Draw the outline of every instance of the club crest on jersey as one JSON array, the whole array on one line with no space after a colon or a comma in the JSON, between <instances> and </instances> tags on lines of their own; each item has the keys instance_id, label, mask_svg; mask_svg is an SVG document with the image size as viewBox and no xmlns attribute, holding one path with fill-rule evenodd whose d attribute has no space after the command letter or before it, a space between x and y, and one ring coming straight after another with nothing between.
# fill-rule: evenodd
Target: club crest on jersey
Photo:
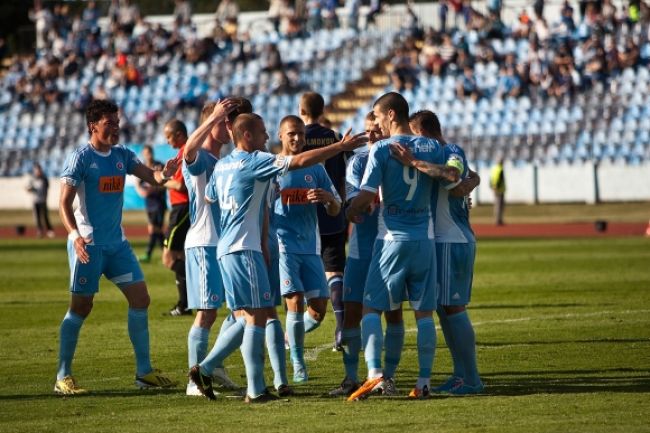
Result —
<instances>
[{"instance_id":1,"label":"club crest on jersey","mask_svg":"<svg viewBox=\"0 0 650 433\"><path fill-rule=\"evenodd\" d=\"M215 294L214 293L211 297L211 301L215 302L219 300L219 296Z\"/></svg>"},{"instance_id":2,"label":"club crest on jersey","mask_svg":"<svg viewBox=\"0 0 650 433\"><path fill-rule=\"evenodd\" d=\"M265 292L263 295L264 299L268 301L269 299L270 301L271 296L270 292Z\"/></svg>"},{"instance_id":3,"label":"club crest on jersey","mask_svg":"<svg viewBox=\"0 0 650 433\"><path fill-rule=\"evenodd\" d=\"M283 283L284 283L284 285L288 287L289 286L291 285L291 280L289 279L285 279Z\"/></svg>"},{"instance_id":4,"label":"club crest on jersey","mask_svg":"<svg viewBox=\"0 0 650 433\"><path fill-rule=\"evenodd\" d=\"M80 285L85 285L87 282L87 278L82 276L82 277L78 278L80 279L78 280Z\"/></svg>"},{"instance_id":5,"label":"club crest on jersey","mask_svg":"<svg viewBox=\"0 0 650 433\"><path fill-rule=\"evenodd\" d=\"M117 169L119 170L123 170L124 168L124 166L122 162L120 161L118 161L116 165Z\"/></svg>"},{"instance_id":6,"label":"club crest on jersey","mask_svg":"<svg viewBox=\"0 0 650 433\"><path fill-rule=\"evenodd\" d=\"M313 177L311 175L307 174L306 174L304 178L305 182L310 183L314 182L313 181Z\"/></svg>"}]
</instances>

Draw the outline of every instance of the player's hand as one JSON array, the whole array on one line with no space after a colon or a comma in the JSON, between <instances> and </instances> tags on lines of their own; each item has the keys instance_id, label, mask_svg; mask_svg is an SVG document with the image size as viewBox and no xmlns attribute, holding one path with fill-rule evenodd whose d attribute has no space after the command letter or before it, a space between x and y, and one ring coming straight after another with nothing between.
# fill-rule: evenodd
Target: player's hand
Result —
<instances>
[{"instance_id":1,"label":"player's hand","mask_svg":"<svg viewBox=\"0 0 650 433\"><path fill-rule=\"evenodd\" d=\"M396 159L402 164L409 167L412 167L415 159L410 150L401 144L397 142L393 142L389 145L390 149L391 156Z\"/></svg>"},{"instance_id":2,"label":"player's hand","mask_svg":"<svg viewBox=\"0 0 650 433\"><path fill-rule=\"evenodd\" d=\"M467 195L466 200L468 210L471 210L473 207L473 202L471 197Z\"/></svg>"},{"instance_id":3,"label":"player's hand","mask_svg":"<svg viewBox=\"0 0 650 433\"><path fill-rule=\"evenodd\" d=\"M178 158L176 157L171 159L166 162L164 168L163 166L162 174L165 178L169 178L173 176L176 172L182 161Z\"/></svg>"},{"instance_id":4,"label":"player's hand","mask_svg":"<svg viewBox=\"0 0 650 433\"><path fill-rule=\"evenodd\" d=\"M441 177L446 180L453 183L458 182L459 178L460 178L460 174L457 168L455 167L448 166L444 166L441 170Z\"/></svg>"},{"instance_id":5,"label":"player's hand","mask_svg":"<svg viewBox=\"0 0 650 433\"><path fill-rule=\"evenodd\" d=\"M355 135L350 135L351 131L351 128L346 131L343 137L339 142L339 144L343 151L351 151L367 143L369 139L365 132L359 133Z\"/></svg>"},{"instance_id":6,"label":"player's hand","mask_svg":"<svg viewBox=\"0 0 650 433\"><path fill-rule=\"evenodd\" d=\"M236 109L240 104L233 99L227 98L217 102L210 116L210 120L219 122L225 119L227 115Z\"/></svg>"},{"instance_id":7,"label":"player's hand","mask_svg":"<svg viewBox=\"0 0 650 433\"><path fill-rule=\"evenodd\" d=\"M307 200L311 203L321 203L323 204L331 202L335 200L334 195L320 188L315 188L317 189L312 189L308 190L306 196Z\"/></svg>"},{"instance_id":8,"label":"player's hand","mask_svg":"<svg viewBox=\"0 0 650 433\"><path fill-rule=\"evenodd\" d=\"M81 264L85 264L89 263L90 257L86 249L86 245L90 243L93 240L89 238L77 237L73 243L77 258Z\"/></svg>"},{"instance_id":9,"label":"player's hand","mask_svg":"<svg viewBox=\"0 0 650 433\"><path fill-rule=\"evenodd\" d=\"M345 213L345 219L351 223L358 224L363 223L364 219L363 215L354 215L354 214L350 212L350 208L346 208Z\"/></svg>"}]
</instances>

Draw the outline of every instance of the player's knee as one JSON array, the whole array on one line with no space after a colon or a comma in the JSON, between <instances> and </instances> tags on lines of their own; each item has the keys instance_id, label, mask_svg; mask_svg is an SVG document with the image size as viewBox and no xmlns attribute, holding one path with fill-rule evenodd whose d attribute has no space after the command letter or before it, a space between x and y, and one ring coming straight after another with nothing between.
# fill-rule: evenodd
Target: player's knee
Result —
<instances>
[{"instance_id":1,"label":"player's knee","mask_svg":"<svg viewBox=\"0 0 650 433\"><path fill-rule=\"evenodd\" d=\"M467 308L463 305L453 305L451 306L442 306L443 309L446 315L448 316L460 313L462 313Z\"/></svg>"},{"instance_id":2,"label":"player's knee","mask_svg":"<svg viewBox=\"0 0 650 433\"><path fill-rule=\"evenodd\" d=\"M287 305L287 309L292 312L304 312L304 296L300 293L292 293L285 296L285 300Z\"/></svg>"},{"instance_id":3,"label":"player's knee","mask_svg":"<svg viewBox=\"0 0 650 433\"><path fill-rule=\"evenodd\" d=\"M206 329L210 329L213 325L216 320L217 316L217 311L213 309L209 310L198 310L195 320L194 325Z\"/></svg>"}]
</instances>

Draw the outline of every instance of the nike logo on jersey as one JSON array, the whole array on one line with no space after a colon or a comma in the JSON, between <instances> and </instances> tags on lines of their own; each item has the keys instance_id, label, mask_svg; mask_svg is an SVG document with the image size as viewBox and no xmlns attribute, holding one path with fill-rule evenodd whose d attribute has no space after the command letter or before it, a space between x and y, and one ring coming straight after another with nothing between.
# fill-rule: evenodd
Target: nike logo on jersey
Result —
<instances>
[{"instance_id":1,"label":"nike logo on jersey","mask_svg":"<svg viewBox=\"0 0 650 433\"><path fill-rule=\"evenodd\" d=\"M311 204L307 198L307 193L310 189L302 188L287 188L281 191L282 205L302 205Z\"/></svg>"}]
</instances>

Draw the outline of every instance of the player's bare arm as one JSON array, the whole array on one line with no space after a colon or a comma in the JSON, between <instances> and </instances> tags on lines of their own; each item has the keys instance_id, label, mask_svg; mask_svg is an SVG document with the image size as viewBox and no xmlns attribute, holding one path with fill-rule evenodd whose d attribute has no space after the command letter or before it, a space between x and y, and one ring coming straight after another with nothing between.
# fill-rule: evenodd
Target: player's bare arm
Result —
<instances>
[{"instance_id":1,"label":"player's bare arm","mask_svg":"<svg viewBox=\"0 0 650 433\"><path fill-rule=\"evenodd\" d=\"M461 197L469 195L480 183L480 176L475 172L469 169L468 173L468 177L465 179L458 185L449 191L450 196L457 197Z\"/></svg>"},{"instance_id":2,"label":"player's bare arm","mask_svg":"<svg viewBox=\"0 0 650 433\"><path fill-rule=\"evenodd\" d=\"M327 191L320 188L315 189L310 189L307 193L307 199L312 203L319 203L323 204L325 208L328 215L333 216L338 215L341 209L341 203L337 200L333 194Z\"/></svg>"},{"instance_id":3,"label":"player's bare arm","mask_svg":"<svg viewBox=\"0 0 650 433\"><path fill-rule=\"evenodd\" d=\"M196 157L198 151L207 139L211 139L211 133L215 125L216 125L225 120L228 114L238 107L238 103L230 99L218 101L209 117L190 135L185 145L183 152L183 157L187 163L191 163L195 161Z\"/></svg>"},{"instance_id":4,"label":"player's bare arm","mask_svg":"<svg viewBox=\"0 0 650 433\"><path fill-rule=\"evenodd\" d=\"M169 183L170 179L178 168L180 162L175 158L171 158L165 165L162 170L153 170L145 165L143 164L138 164L134 169L132 174L142 180L152 185L165 185Z\"/></svg>"},{"instance_id":5,"label":"player's bare arm","mask_svg":"<svg viewBox=\"0 0 650 433\"><path fill-rule=\"evenodd\" d=\"M68 237L73 243L78 260L82 263L85 264L89 262L90 258L85 246L92 241L92 239L84 238L79 234L78 229L74 215L73 204L78 189L64 181L61 188L59 208L60 217L63 224L68 233Z\"/></svg>"},{"instance_id":6,"label":"player's bare arm","mask_svg":"<svg viewBox=\"0 0 650 433\"><path fill-rule=\"evenodd\" d=\"M340 141L327 146L300 153L300 154L292 156L289 166L289 170L295 170L301 168L308 167L325 161L341 152L350 151L362 146L369 141L365 132L354 135L350 135L351 129L349 129Z\"/></svg>"},{"instance_id":7,"label":"player's bare arm","mask_svg":"<svg viewBox=\"0 0 650 433\"><path fill-rule=\"evenodd\" d=\"M351 202L347 209L346 216L349 222L355 223L360 223L363 219L363 214L370 208L376 197L376 193L371 191L361 190Z\"/></svg>"},{"instance_id":8,"label":"player's bare arm","mask_svg":"<svg viewBox=\"0 0 650 433\"><path fill-rule=\"evenodd\" d=\"M424 161L415 159L409 149L398 143L395 142L390 144L391 156L396 159L401 163L406 166L412 167L425 174L433 178L440 178L452 182L457 182L459 179L460 173L457 168L444 165L434 164Z\"/></svg>"}]
</instances>

